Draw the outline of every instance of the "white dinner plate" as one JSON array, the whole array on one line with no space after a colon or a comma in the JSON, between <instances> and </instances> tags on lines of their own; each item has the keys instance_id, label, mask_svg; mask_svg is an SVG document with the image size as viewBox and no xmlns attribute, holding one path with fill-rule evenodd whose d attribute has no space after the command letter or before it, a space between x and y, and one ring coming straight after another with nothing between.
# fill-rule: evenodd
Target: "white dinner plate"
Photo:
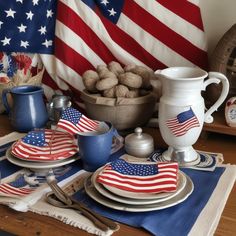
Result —
<instances>
[{"instance_id":1,"label":"white dinner plate","mask_svg":"<svg viewBox=\"0 0 236 236\"><path fill-rule=\"evenodd\" d=\"M104 196L98 192L92 182L90 177L86 179L84 185L86 193L94 200L99 203L103 205L113 209L131 212L144 212L156 210L159 210L171 207L176 205L186 200L190 195L193 191L194 187L192 180L186 175L186 184L183 190L171 199L161 202L152 204L140 205L134 205L117 202L110 199Z\"/></svg>"},{"instance_id":2,"label":"white dinner plate","mask_svg":"<svg viewBox=\"0 0 236 236\"><path fill-rule=\"evenodd\" d=\"M94 173L91 178L91 180L94 186L99 193L108 198L118 202L134 205L150 204L155 203L161 202L165 201L174 197L181 192L184 188L186 184L186 177L184 173L180 171L179 170L177 185L177 190L174 192L165 197L160 198L157 193L156 195L155 193L156 198L148 199L133 199L120 196L116 195L109 191L100 183L96 181L96 179L103 167L94 172ZM150 194L153 195L155 195L154 194Z\"/></svg>"},{"instance_id":3,"label":"white dinner plate","mask_svg":"<svg viewBox=\"0 0 236 236\"><path fill-rule=\"evenodd\" d=\"M11 154L11 148L6 151L6 158L12 163L16 165L34 170L36 169L38 170L49 169L59 167L64 165L69 164L79 159L78 155L75 155L69 158L62 160L51 162L39 162L33 161L35 162L20 159L16 157Z\"/></svg>"}]
</instances>

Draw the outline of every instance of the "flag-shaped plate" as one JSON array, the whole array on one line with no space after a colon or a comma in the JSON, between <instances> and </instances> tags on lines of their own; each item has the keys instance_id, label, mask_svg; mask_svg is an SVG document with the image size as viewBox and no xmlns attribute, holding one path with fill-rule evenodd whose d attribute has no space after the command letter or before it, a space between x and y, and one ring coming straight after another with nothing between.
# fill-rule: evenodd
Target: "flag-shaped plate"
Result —
<instances>
[{"instance_id":1,"label":"flag-shaped plate","mask_svg":"<svg viewBox=\"0 0 236 236\"><path fill-rule=\"evenodd\" d=\"M18 158L29 161L48 162L62 160L66 159L75 155L78 151L77 139L73 136L67 133L59 131L47 129L42 130L37 130L29 132L26 136L17 141L12 145L12 149L11 154Z\"/></svg>"}]
</instances>

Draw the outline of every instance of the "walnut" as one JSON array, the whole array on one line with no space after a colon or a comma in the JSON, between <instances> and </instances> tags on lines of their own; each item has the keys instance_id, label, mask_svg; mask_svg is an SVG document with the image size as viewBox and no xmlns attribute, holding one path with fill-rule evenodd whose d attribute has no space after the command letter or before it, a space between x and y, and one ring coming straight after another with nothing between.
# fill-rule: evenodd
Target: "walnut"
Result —
<instances>
[{"instance_id":1,"label":"walnut","mask_svg":"<svg viewBox=\"0 0 236 236\"><path fill-rule=\"evenodd\" d=\"M129 91L126 95L127 98L135 98L139 96L139 90L137 89L133 89Z\"/></svg>"},{"instance_id":2,"label":"walnut","mask_svg":"<svg viewBox=\"0 0 236 236\"><path fill-rule=\"evenodd\" d=\"M154 75L154 71L150 69L143 66L135 66L134 68L130 68L130 72L132 72L141 76L143 80L142 84L142 88L149 89L151 87L150 80L152 79Z\"/></svg>"},{"instance_id":3,"label":"walnut","mask_svg":"<svg viewBox=\"0 0 236 236\"><path fill-rule=\"evenodd\" d=\"M115 93L116 97L126 97L126 95L129 91L128 87L124 85L118 85L116 86L115 87Z\"/></svg>"},{"instance_id":4,"label":"walnut","mask_svg":"<svg viewBox=\"0 0 236 236\"><path fill-rule=\"evenodd\" d=\"M117 80L116 74L108 70L102 70L99 74L100 79L111 78L116 78Z\"/></svg>"},{"instance_id":5,"label":"walnut","mask_svg":"<svg viewBox=\"0 0 236 236\"><path fill-rule=\"evenodd\" d=\"M107 78L97 81L96 86L97 90L101 91L109 89L113 87L118 84L118 79L116 78L110 77L108 78Z\"/></svg>"},{"instance_id":6,"label":"walnut","mask_svg":"<svg viewBox=\"0 0 236 236\"><path fill-rule=\"evenodd\" d=\"M121 74L118 76L119 80L120 83L129 87L130 88L140 88L142 84L142 77L131 72L127 72L123 74Z\"/></svg>"},{"instance_id":7,"label":"walnut","mask_svg":"<svg viewBox=\"0 0 236 236\"><path fill-rule=\"evenodd\" d=\"M124 70L118 62L113 61L108 64L108 69L116 75L118 75L125 72L124 71Z\"/></svg>"},{"instance_id":8,"label":"walnut","mask_svg":"<svg viewBox=\"0 0 236 236\"><path fill-rule=\"evenodd\" d=\"M111 98L115 98L115 86L109 89L104 90L103 92L103 96L106 97Z\"/></svg>"},{"instance_id":9,"label":"walnut","mask_svg":"<svg viewBox=\"0 0 236 236\"><path fill-rule=\"evenodd\" d=\"M136 67L136 65L134 64L129 64L124 67L125 72L132 72L130 71Z\"/></svg>"},{"instance_id":10,"label":"walnut","mask_svg":"<svg viewBox=\"0 0 236 236\"><path fill-rule=\"evenodd\" d=\"M83 73L82 78L84 85L87 91L94 93L97 92L96 85L96 84L99 79L99 77L97 72L92 70L88 70Z\"/></svg>"},{"instance_id":11,"label":"walnut","mask_svg":"<svg viewBox=\"0 0 236 236\"><path fill-rule=\"evenodd\" d=\"M102 71L103 70L108 70L107 65L98 65L96 69L98 73Z\"/></svg>"}]
</instances>

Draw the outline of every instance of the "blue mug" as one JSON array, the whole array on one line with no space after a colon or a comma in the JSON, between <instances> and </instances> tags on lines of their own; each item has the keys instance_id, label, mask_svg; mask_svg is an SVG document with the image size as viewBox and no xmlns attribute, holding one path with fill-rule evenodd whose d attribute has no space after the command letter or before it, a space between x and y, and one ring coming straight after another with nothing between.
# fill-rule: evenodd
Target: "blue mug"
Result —
<instances>
[{"instance_id":1,"label":"blue mug","mask_svg":"<svg viewBox=\"0 0 236 236\"><path fill-rule=\"evenodd\" d=\"M81 159L83 163L83 168L88 171L93 172L105 164L106 164L110 156L112 145L112 141L114 136L118 134L116 130L110 122L105 122L108 126L108 130L101 133L102 132L94 132L88 133L78 134L78 140L79 152Z\"/></svg>"},{"instance_id":2,"label":"blue mug","mask_svg":"<svg viewBox=\"0 0 236 236\"><path fill-rule=\"evenodd\" d=\"M27 132L35 128L43 128L48 120L48 116L45 104L43 100L43 91L42 87L38 86L28 85L22 86L17 86L10 89L5 89L2 93L2 101L7 113L8 113L10 118L11 124L16 131L23 132ZM8 100L7 94L10 94L13 102L12 106L9 105Z\"/></svg>"}]
</instances>

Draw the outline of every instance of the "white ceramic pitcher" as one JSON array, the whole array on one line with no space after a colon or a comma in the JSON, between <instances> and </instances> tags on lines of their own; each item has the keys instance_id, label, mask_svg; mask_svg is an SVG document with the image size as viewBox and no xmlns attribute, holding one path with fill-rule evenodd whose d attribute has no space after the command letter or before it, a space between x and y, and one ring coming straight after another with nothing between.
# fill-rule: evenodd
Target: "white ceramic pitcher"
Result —
<instances>
[{"instance_id":1,"label":"white ceramic pitcher","mask_svg":"<svg viewBox=\"0 0 236 236\"><path fill-rule=\"evenodd\" d=\"M200 158L199 154L194 150L192 146L198 139L202 129L204 122L209 123L213 122L212 114L223 102L228 94L229 88L228 79L223 74L216 72L209 72L209 74L205 71L196 67L172 67L165 69L156 71L155 74L161 79L162 85L162 95L160 99L159 112L159 125L161 134L164 140L169 146L168 150L162 154L164 159L178 161L181 166L189 166L197 164L199 162ZM222 82L222 91L220 96L214 105L210 109L205 112L205 105L203 97L201 95L201 91L206 89L207 86L212 83L219 83ZM208 79L204 81L204 80L208 75Z\"/></svg>"}]
</instances>

